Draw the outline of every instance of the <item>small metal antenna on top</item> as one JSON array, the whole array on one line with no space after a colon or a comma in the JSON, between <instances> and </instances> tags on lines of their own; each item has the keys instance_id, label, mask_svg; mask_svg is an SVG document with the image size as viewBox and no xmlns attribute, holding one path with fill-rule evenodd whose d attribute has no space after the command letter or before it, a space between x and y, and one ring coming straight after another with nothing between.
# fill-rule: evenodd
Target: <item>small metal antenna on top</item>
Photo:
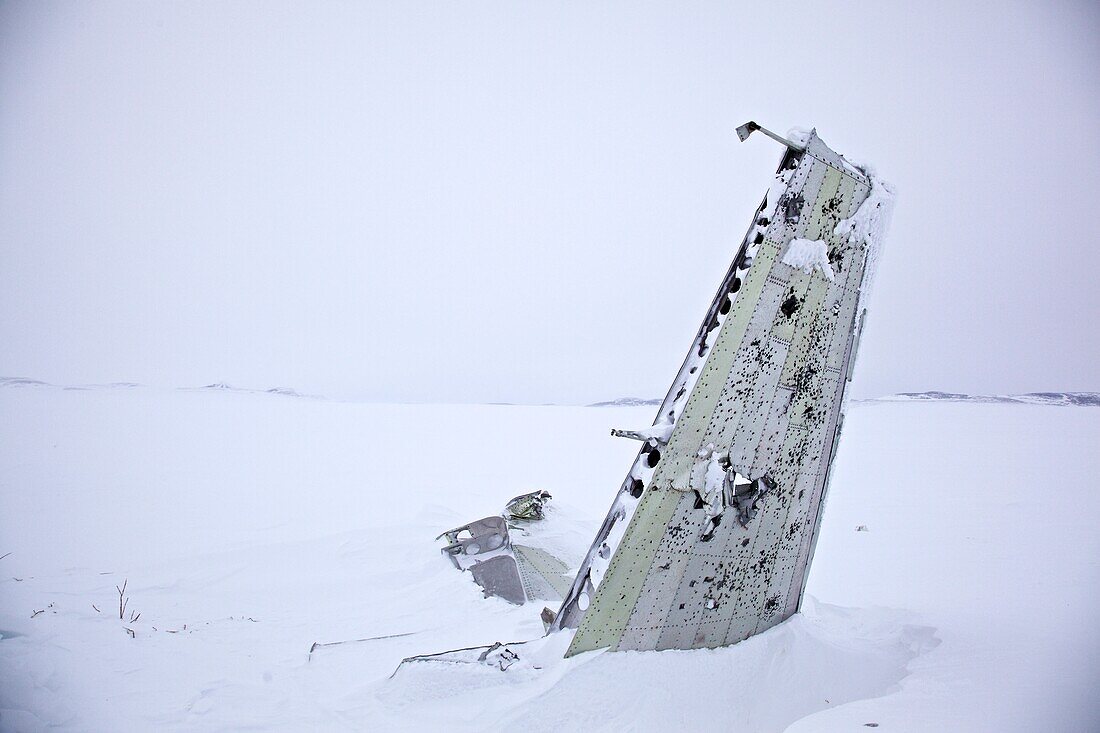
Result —
<instances>
[{"instance_id":1,"label":"small metal antenna on top","mask_svg":"<svg viewBox=\"0 0 1100 733\"><path fill-rule=\"evenodd\" d=\"M741 142L745 142L754 131L759 131L776 141L794 150L799 151L805 150L805 146L798 144L775 133L763 127L754 121L749 121L736 129L737 134Z\"/></svg>"}]
</instances>

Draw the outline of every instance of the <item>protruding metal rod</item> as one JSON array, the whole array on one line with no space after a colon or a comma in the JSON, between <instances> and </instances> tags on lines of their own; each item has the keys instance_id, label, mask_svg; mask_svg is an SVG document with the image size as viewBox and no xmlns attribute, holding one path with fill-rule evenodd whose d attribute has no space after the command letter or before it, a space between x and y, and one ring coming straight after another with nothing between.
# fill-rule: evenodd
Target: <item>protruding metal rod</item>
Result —
<instances>
[{"instance_id":1,"label":"protruding metal rod","mask_svg":"<svg viewBox=\"0 0 1100 733\"><path fill-rule=\"evenodd\" d=\"M632 439L642 441L655 441L662 445L667 443L673 430L674 424L663 422L643 430L634 430L612 429L611 434L612 436Z\"/></svg>"},{"instance_id":2,"label":"protruding metal rod","mask_svg":"<svg viewBox=\"0 0 1100 733\"><path fill-rule=\"evenodd\" d=\"M750 121L739 127L736 131L741 142L746 141L753 131L759 131L776 141L792 149L800 152L805 150L805 146L798 144L764 128L754 121Z\"/></svg>"}]
</instances>

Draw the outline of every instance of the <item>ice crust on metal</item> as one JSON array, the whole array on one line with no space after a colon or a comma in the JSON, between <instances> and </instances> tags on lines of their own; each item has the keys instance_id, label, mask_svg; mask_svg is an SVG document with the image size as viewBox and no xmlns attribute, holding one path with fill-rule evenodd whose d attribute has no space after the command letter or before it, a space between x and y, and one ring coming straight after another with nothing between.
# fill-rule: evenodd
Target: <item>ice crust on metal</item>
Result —
<instances>
[{"instance_id":1,"label":"ice crust on metal","mask_svg":"<svg viewBox=\"0 0 1100 733\"><path fill-rule=\"evenodd\" d=\"M842 427L847 387L865 318L866 295L893 201L889 188L827 147L812 131L781 138L752 123L738 130L742 139L758 129L787 146L774 180L751 225L650 431L618 431L645 441L553 622L553 629L577 628L566 656L602 647L617 650L688 649L732 644L772 627L798 610L814 549L831 466Z\"/></svg>"}]
</instances>

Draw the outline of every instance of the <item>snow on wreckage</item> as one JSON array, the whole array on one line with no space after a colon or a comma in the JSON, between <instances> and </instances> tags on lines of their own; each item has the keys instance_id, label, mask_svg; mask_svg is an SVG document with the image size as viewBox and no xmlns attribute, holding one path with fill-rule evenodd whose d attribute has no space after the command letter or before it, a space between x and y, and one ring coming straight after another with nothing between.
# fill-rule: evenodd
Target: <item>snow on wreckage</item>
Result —
<instances>
[{"instance_id":1,"label":"snow on wreckage","mask_svg":"<svg viewBox=\"0 0 1100 733\"><path fill-rule=\"evenodd\" d=\"M447 544L441 551L459 570L469 570L476 583L482 587L486 596L498 596L512 603L519 604L535 600L560 601L569 587L568 566L553 555L549 549L540 547L537 533L523 532L529 539L527 544L513 543L508 528L524 530L523 525L544 519L544 506L552 498L548 491L538 491L516 497L508 503L502 515L488 517L444 532L435 539L446 539Z\"/></svg>"},{"instance_id":2,"label":"snow on wreckage","mask_svg":"<svg viewBox=\"0 0 1100 733\"><path fill-rule=\"evenodd\" d=\"M511 543L508 522L539 522L548 493L540 492L515 499L504 513L443 533L449 544L442 550L459 569L468 570L484 592L517 603L562 598L559 611L542 610L548 636L538 641L491 645L407 658L401 663L434 662L481 664L504 670L598 649L639 650L712 648L736 643L786 620L799 610L843 421L852 370L865 322L867 297L893 205L893 190L869 169L853 165L823 143L814 131L792 131L786 139L750 122L737 129L742 142L757 130L785 146L778 170L710 306L688 354L649 429L611 431L617 436L639 440L643 444L576 575L559 589L564 564L537 548ZM537 516L518 517L510 510L522 498L537 505Z\"/></svg>"}]
</instances>

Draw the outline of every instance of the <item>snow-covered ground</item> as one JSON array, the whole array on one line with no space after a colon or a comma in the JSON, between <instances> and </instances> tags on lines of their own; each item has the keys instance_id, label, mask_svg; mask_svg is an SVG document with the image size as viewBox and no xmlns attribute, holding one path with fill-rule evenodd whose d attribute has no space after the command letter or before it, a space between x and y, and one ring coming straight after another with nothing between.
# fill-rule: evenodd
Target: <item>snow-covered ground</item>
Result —
<instances>
[{"instance_id":1,"label":"snow-covered ground","mask_svg":"<svg viewBox=\"0 0 1100 733\"><path fill-rule=\"evenodd\" d=\"M541 636L540 605L515 606L489 598L441 556L432 538L442 530L498 511L511 496L540 487L553 492L552 530L570 562L578 562L633 457L637 443L609 438L608 429L648 426L653 406L577 407L352 404L284 395L213 390L166 391L124 386L78 390L14 383L0 388L0 553L0 616L0 730L197 730L671 730L800 731L839 730L1080 731L1100 729L1100 709L1093 690L1100 664L1100 534L1100 410L1089 407L920 401L855 403L847 420L803 614L735 647L710 651L590 654L558 662L554 644L510 669L417 664L390 676L405 655ZM309 658L311 644L398 634L406 636L320 648ZM127 621L119 621L117 585L126 581Z\"/></svg>"}]
</instances>

